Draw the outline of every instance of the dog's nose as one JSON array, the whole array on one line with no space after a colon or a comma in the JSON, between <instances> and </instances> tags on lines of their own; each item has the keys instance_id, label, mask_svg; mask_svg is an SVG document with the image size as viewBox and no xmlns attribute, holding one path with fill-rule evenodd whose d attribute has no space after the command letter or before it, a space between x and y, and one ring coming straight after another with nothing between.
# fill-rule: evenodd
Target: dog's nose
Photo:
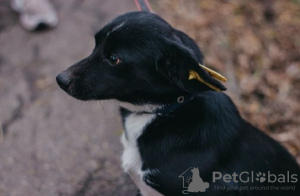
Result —
<instances>
[{"instance_id":1,"label":"dog's nose","mask_svg":"<svg viewBox=\"0 0 300 196\"><path fill-rule=\"evenodd\" d=\"M56 80L58 84L63 90L67 90L68 87L71 81L70 74L68 70L61 72L56 78Z\"/></svg>"}]
</instances>

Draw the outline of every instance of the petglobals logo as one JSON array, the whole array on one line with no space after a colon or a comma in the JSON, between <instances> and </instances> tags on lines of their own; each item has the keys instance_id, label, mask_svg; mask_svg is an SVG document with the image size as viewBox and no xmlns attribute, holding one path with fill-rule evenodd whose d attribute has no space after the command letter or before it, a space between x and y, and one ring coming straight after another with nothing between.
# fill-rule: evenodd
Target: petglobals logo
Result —
<instances>
[{"instance_id":1,"label":"petglobals logo","mask_svg":"<svg viewBox=\"0 0 300 196\"><path fill-rule=\"evenodd\" d=\"M276 183L274 182L283 183L296 183L298 182L298 178L297 174L292 174L288 171L284 174L272 174L269 170L267 173L259 172L252 172L254 171L249 172L245 171L240 173L233 172L232 174L222 174L221 172L215 171L213 172L212 181L213 183L219 180L221 180L226 183L230 183L232 182L239 183L237 182L248 183L252 183L256 182L265 183L263 182L272 183Z\"/></svg>"},{"instance_id":2,"label":"petglobals logo","mask_svg":"<svg viewBox=\"0 0 300 196\"><path fill-rule=\"evenodd\" d=\"M220 191L296 191L296 183L300 183L299 182L297 174L292 173L288 171L285 173L275 174L270 171L264 172L257 171L257 172L252 171L248 171L228 173L223 173L219 171L213 171L211 177L209 181L207 181L207 173L200 172L198 167L191 167L186 170L180 175L177 177L182 178L182 194L194 194L196 193L200 195L208 190L208 189ZM228 183L228 187L226 184L223 183Z\"/></svg>"},{"instance_id":3,"label":"petglobals logo","mask_svg":"<svg viewBox=\"0 0 300 196\"><path fill-rule=\"evenodd\" d=\"M179 176L183 181L183 186L184 190L182 192L183 194L196 193L201 192L205 192L209 187L209 183L203 181L200 175L199 169L196 167L190 167Z\"/></svg>"}]
</instances>

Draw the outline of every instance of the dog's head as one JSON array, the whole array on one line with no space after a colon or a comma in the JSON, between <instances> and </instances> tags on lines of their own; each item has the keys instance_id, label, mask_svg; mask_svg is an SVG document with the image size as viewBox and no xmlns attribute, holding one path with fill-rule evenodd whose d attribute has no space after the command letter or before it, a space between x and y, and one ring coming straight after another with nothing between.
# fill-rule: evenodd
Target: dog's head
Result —
<instances>
[{"instance_id":1,"label":"dog's head","mask_svg":"<svg viewBox=\"0 0 300 196\"><path fill-rule=\"evenodd\" d=\"M57 76L57 81L60 87L70 95L81 100L92 100L113 99L136 104L150 103L157 104L161 104L166 103L183 94L212 90L207 84L213 85L216 89L225 90L225 87L199 65L202 61L202 56L199 50L195 44L187 35L173 28L166 22L157 15L147 12L131 12L118 17L98 32L95 36L95 47L91 55L72 66ZM200 76L204 83L189 79L191 69L192 71Z\"/></svg>"}]
</instances>

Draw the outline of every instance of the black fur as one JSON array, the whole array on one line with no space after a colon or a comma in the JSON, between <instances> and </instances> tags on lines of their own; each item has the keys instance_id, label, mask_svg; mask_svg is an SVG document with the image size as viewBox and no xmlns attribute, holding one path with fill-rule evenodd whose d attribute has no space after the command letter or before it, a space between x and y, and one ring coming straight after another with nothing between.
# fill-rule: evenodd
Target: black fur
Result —
<instances>
[{"instance_id":1,"label":"black fur","mask_svg":"<svg viewBox=\"0 0 300 196\"><path fill-rule=\"evenodd\" d=\"M198 167L203 181L210 183L210 187L200 195L300 195L299 179L297 183L262 183L258 182L248 183L234 182L226 183L220 180L212 184L212 171L218 171L224 174L240 173L244 171L265 172L269 171L273 174L284 174L288 171L292 174L297 174L297 180L300 174L299 166L291 155L279 144L241 118L235 106L227 95L213 91L206 85L195 80L188 80L188 70L195 70L206 81L225 91L224 86L212 77L197 64L202 63L203 57L195 42L184 33L173 28L157 15L146 12L133 12L118 17L106 26L95 35L96 45L91 55L60 74L57 78L58 83L69 95L82 100L90 100L115 99L137 105L150 104L164 105L167 109L181 96L187 97L193 96L192 100L173 111L171 115L164 115L164 111L150 124L146 128L138 139L138 145L143 164L142 170L155 169L160 172L145 176L145 182L164 195L173 196L182 194L182 180L179 175L190 167ZM216 190L215 185L228 187L257 186L283 186L292 185L297 187L295 191L258 191L244 190L228 191ZM112 53L120 59L120 63L114 65L109 60ZM132 112L122 108L121 113L123 120Z\"/></svg>"}]
</instances>

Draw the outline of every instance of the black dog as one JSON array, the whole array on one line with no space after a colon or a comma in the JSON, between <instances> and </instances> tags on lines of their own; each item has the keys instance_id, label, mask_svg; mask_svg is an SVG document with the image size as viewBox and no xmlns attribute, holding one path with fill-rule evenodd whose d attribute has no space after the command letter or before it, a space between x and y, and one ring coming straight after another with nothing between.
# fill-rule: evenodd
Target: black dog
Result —
<instances>
[{"instance_id":1,"label":"black dog","mask_svg":"<svg viewBox=\"0 0 300 196\"><path fill-rule=\"evenodd\" d=\"M300 195L299 177L300 169L293 157L279 144L241 118L235 106L228 96L220 92L226 88L217 80L225 80L220 75L202 66L202 54L194 41L185 34L173 28L157 15L146 12L132 12L118 17L106 26L95 35L96 45L91 55L71 67L57 76L57 81L60 87L70 95L81 100L92 100L115 99L121 102L121 113L125 129L122 140L125 149L122 158L124 170L130 174L144 196L161 195L173 196L186 194L213 195Z\"/></svg>"}]
</instances>

